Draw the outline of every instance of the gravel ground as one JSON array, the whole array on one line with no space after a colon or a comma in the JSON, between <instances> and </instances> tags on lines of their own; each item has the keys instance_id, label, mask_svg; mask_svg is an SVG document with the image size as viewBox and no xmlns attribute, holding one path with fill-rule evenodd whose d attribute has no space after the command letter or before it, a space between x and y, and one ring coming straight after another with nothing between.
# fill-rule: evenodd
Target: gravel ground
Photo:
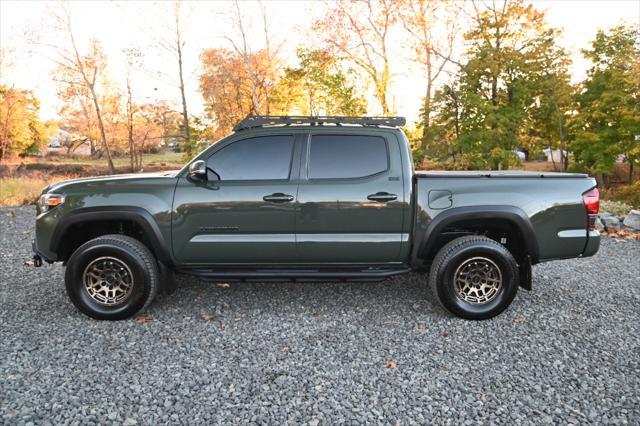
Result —
<instances>
[{"instance_id":1,"label":"gravel ground","mask_svg":"<svg viewBox=\"0 0 640 426\"><path fill-rule=\"evenodd\" d=\"M407 424L431 422L449 424L640 423L640 242L605 239L597 257L547 263L535 267L534 291L520 291L511 307L499 317L485 322L470 322L446 315L420 286L424 277L414 274L379 283L261 284L232 283L227 287L185 279L174 295L158 297L148 312L150 321L97 322L82 315L71 305L64 291L62 266L24 267L23 263L30 255L34 212L33 208L0 209L0 424L54 423L148 424L205 423L364 423Z\"/></svg>"}]
</instances>

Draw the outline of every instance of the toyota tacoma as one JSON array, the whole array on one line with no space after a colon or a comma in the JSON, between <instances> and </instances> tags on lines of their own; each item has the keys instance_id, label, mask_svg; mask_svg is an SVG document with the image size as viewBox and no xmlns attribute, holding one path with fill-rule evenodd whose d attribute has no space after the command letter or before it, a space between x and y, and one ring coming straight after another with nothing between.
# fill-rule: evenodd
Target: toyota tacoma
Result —
<instances>
[{"instance_id":1,"label":"toyota tacoma","mask_svg":"<svg viewBox=\"0 0 640 426\"><path fill-rule=\"evenodd\" d=\"M425 285L445 309L465 319L490 319L508 307L520 287L531 290L531 266L541 262L594 255L599 247L600 237L594 226L600 202L595 180L584 174L509 171L427 172L414 171L409 142L400 128L406 121L400 117L291 117L251 116L241 121L230 135L213 144L177 172L109 176L64 181L45 187L37 205L36 236L33 246L35 264L61 262L66 265L65 280L68 297L79 310L93 318L114 320L127 318L147 308L158 291L175 289L175 274L191 274L207 281L340 280L372 281L413 271L423 273Z\"/></svg>"}]
</instances>

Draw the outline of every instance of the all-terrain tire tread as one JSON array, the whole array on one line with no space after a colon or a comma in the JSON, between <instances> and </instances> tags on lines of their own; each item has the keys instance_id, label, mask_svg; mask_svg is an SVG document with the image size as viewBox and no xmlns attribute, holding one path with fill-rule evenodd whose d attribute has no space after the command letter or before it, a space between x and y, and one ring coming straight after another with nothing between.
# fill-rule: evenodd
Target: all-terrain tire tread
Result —
<instances>
[{"instance_id":1,"label":"all-terrain tire tread","mask_svg":"<svg viewBox=\"0 0 640 426\"><path fill-rule=\"evenodd\" d=\"M493 245L503 250L507 250L504 246L494 240L484 236L475 235L457 238L444 245L439 251L433 261L429 272L428 283L430 289L433 297L437 300L441 308L448 312L449 311L440 298L437 291L438 281L437 279L438 271L442 265L449 257L449 256L460 248L470 243L483 242Z\"/></svg>"},{"instance_id":2,"label":"all-terrain tire tread","mask_svg":"<svg viewBox=\"0 0 640 426\"><path fill-rule=\"evenodd\" d=\"M88 246L98 243L115 245L133 252L142 260L149 275L149 293L142 308L138 312L143 312L147 309L154 299L157 293L159 286L159 275L156 260L150 249L137 239L129 236L118 234L109 234L100 236L88 241L79 247L74 253L69 260L70 263L76 253L80 253Z\"/></svg>"}]
</instances>

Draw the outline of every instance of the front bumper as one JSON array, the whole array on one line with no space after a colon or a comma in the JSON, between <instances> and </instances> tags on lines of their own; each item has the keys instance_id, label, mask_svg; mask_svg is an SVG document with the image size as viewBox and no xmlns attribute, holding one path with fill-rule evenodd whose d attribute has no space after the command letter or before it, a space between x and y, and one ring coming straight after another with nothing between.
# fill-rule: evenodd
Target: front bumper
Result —
<instances>
[{"instance_id":1,"label":"front bumper","mask_svg":"<svg viewBox=\"0 0 640 426\"><path fill-rule=\"evenodd\" d=\"M595 230L589 230L588 236L587 243L583 252L582 257L589 257L594 255L598 252L600 245L600 239L601 239L599 231Z\"/></svg>"},{"instance_id":2,"label":"front bumper","mask_svg":"<svg viewBox=\"0 0 640 426\"><path fill-rule=\"evenodd\" d=\"M37 249L37 245L35 240L33 241L32 242L32 250L34 254L33 253L32 259L35 267L39 267L43 265L43 261L45 261L50 264L54 262L53 261L47 258Z\"/></svg>"}]
</instances>

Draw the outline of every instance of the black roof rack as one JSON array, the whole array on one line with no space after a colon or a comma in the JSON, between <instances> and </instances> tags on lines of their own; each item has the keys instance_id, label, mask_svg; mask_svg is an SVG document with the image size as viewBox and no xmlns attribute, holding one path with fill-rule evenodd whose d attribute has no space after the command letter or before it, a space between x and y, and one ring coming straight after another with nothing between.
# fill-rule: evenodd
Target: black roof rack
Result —
<instances>
[{"instance_id":1,"label":"black roof rack","mask_svg":"<svg viewBox=\"0 0 640 426\"><path fill-rule=\"evenodd\" d=\"M312 125L335 124L335 125L352 124L366 126L382 126L397 127L406 125L406 119L403 117L363 117L341 116L257 116L248 116L236 125L233 130L236 131L253 128L282 125L307 124Z\"/></svg>"}]
</instances>

